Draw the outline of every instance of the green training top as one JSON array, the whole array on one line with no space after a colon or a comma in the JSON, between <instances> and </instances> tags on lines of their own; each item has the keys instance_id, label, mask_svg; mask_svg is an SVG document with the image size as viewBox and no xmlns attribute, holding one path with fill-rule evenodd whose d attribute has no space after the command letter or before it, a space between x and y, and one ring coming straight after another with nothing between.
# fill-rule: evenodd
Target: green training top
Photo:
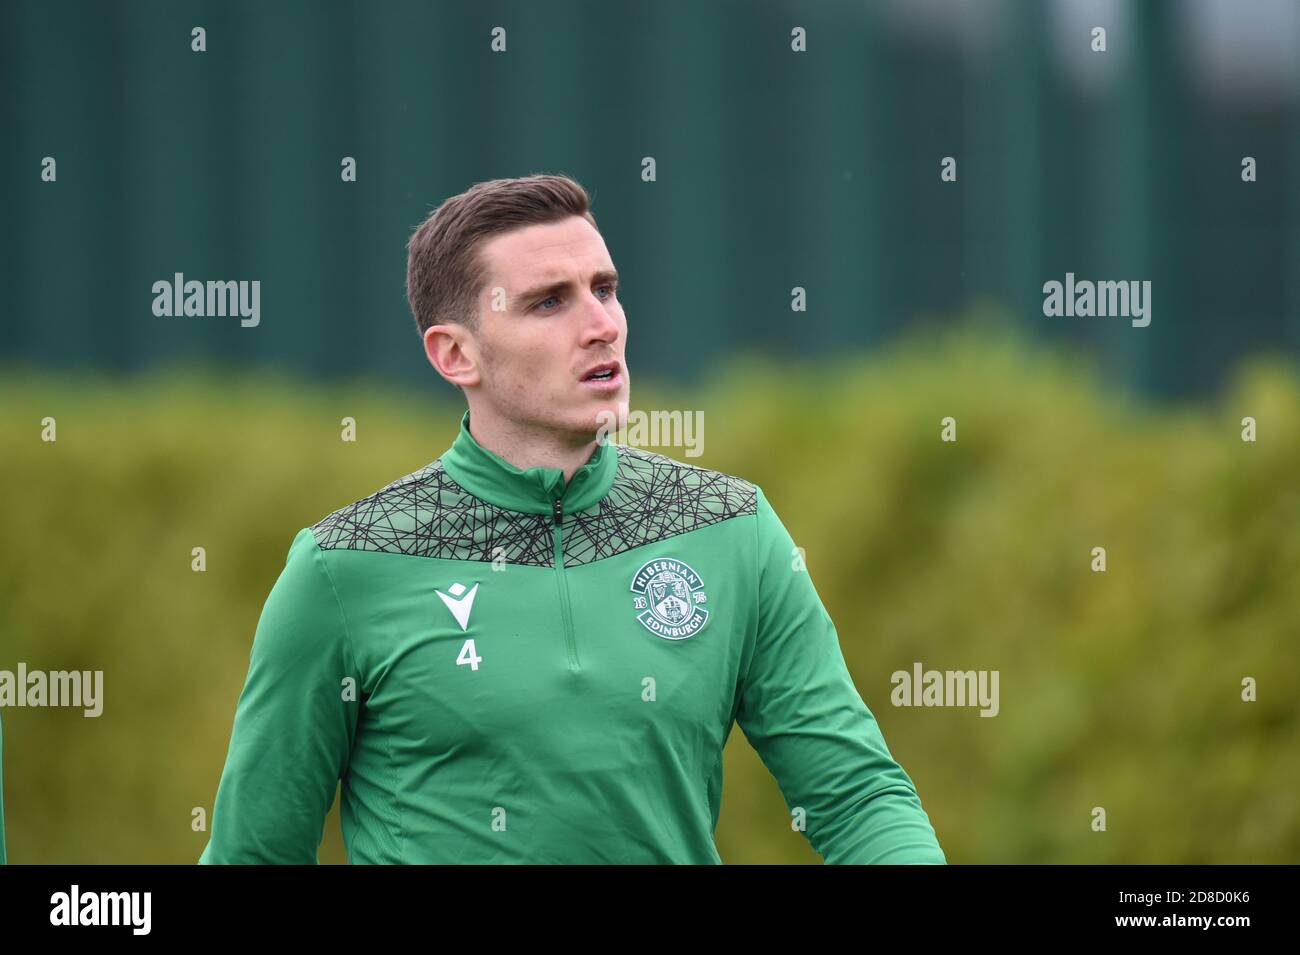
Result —
<instances>
[{"instance_id":1,"label":"green training top","mask_svg":"<svg viewBox=\"0 0 1300 955\"><path fill-rule=\"evenodd\" d=\"M713 837L722 798L724 745L736 721L776 780L794 819L827 863L946 863L912 781L894 759L846 667L835 629L786 530L757 484L640 449L603 442L566 485L560 468L515 468L471 437L467 411L452 447L431 463L298 532L258 622L201 863L316 863L327 812L341 780L341 823L350 863L720 863Z\"/></svg>"}]
</instances>

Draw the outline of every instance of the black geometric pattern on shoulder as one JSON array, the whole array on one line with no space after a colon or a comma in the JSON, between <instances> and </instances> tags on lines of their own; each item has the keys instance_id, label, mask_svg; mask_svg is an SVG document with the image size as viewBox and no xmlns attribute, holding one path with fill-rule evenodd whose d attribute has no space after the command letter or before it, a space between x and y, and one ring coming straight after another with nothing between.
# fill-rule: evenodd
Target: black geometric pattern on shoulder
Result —
<instances>
[{"instance_id":1,"label":"black geometric pattern on shoulder","mask_svg":"<svg viewBox=\"0 0 1300 955\"><path fill-rule=\"evenodd\" d=\"M329 515L310 528L320 548L382 551L423 557L490 562L499 557L515 565L550 566L554 561L552 517L502 509L475 496L452 480L438 460ZM610 489L602 500L581 512L565 514L562 528L565 566L589 563L728 519L756 513L756 485L737 477L680 462L666 456L617 444L618 467Z\"/></svg>"},{"instance_id":2,"label":"black geometric pattern on shoulder","mask_svg":"<svg viewBox=\"0 0 1300 955\"><path fill-rule=\"evenodd\" d=\"M585 564L739 516L756 514L756 486L742 478L681 462L667 456L623 445L616 445L619 457L615 479L607 495L594 506L566 517L564 524L565 566Z\"/></svg>"},{"instance_id":3,"label":"black geometric pattern on shoulder","mask_svg":"<svg viewBox=\"0 0 1300 955\"><path fill-rule=\"evenodd\" d=\"M512 564L550 565L554 560L550 516L523 513L499 508L472 495L449 477L439 459L389 484L369 496L328 515L311 528L320 549L375 550L423 557L490 562L499 557Z\"/></svg>"}]
</instances>

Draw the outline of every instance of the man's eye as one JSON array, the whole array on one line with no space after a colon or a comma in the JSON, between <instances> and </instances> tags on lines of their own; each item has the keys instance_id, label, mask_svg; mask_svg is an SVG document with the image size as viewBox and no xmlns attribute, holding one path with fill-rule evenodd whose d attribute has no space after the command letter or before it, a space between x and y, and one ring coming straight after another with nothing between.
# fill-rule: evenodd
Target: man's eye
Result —
<instances>
[{"instance_id":1,"label":"man's eye","mask_svg":"<svg viewBox=\"0 0 1300 955\"><path fill-rule=\"evenodd\" d=\"M597 288L600 289L608 289L610 294L601 300L606 300L617 293L618 285L607 283ZM552 295L540 301L532 307L533 309L550 310L541 308L547 301L558 300L557 296Z\"/></svg>"}]
</instances>

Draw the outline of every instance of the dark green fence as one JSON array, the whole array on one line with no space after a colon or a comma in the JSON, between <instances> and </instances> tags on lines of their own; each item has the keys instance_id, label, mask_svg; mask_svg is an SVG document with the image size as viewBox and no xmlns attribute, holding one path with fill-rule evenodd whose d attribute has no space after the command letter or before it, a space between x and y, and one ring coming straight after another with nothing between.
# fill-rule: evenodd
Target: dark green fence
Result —
<instances>
[{"instance_id":1,"label":"dark green fence","mask_svg":"<svg viewBox=\"0 0 1300 955\"><path fill-rule=\"evenodd\" d=\"M4 195L0 360L129 371L181 356L281 367L330 378L364 373L434 387L404 300L405 239L432 206L480 179L563 171L584 182L625 285L632 368L687 382L707 375L723 353L742 348L812 356L877 345L905 325L944 320L985 300L1009 305L1029 334L1078 340L1116 378L1155 395L1210 391L1238 356L1265 349L1300 354L1300 154L1295 62L1300 62L1300 15L1290 2L1245 4L1235 46L1209 15L1223 3L1128 2L1071 17L1078 4L976 2L546 2L22 2L0 3L0 172ZM1066 276L1153 282L1152 325L1044 318L1041 284ZM151 312L151 284L180 272L188 277L261 281L262 321L253 329L228 320L159 318ZM1257 159L1257 182L1241 181L1242 156ZM957 182L940 181L942 157L957 160ZM342 157L357 159L358 181L341 181ZM807 312L790 310L793 287L807 289ZM1093 52L1091 26L1107 29L1107 51ZM43 157L57 160L57 182L41 181ZM191 50L193 27L206 29L206 51ZM806 52L792 50L792 30L806 29ZM656 180L643 181L643 159L654 157ZM496 27L505 29L505 51L491 49Z\"/></svg>"}]
</instances>

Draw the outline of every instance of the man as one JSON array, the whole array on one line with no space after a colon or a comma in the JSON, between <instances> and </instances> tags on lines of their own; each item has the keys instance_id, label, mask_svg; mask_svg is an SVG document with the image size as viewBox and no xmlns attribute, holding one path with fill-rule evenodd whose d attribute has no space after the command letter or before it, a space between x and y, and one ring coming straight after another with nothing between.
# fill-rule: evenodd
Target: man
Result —
<instances>
[{"instance_id":1,"label":"man","mask_svg":"<svg viewBox=\"0 0 1300 955\"><path fill-rule=\"evenodd\" d=\"M894 760L845 667L834 626L794 553L794 544L758 485L607 440L605 433L627 419L626 325L615 270L580 185L562 176L483 182L444 203L415 232L409 244L408 296L430 364L468 400L457 438L438 459L298 533L260 619L202 862L316 862L325 817L340 779L343 834L351 863L719 863L713 836L722 797L724 743L736 721L776 778L794 819L827 863L946 862L911 780Z\"/></svg>"}]
</instances>

